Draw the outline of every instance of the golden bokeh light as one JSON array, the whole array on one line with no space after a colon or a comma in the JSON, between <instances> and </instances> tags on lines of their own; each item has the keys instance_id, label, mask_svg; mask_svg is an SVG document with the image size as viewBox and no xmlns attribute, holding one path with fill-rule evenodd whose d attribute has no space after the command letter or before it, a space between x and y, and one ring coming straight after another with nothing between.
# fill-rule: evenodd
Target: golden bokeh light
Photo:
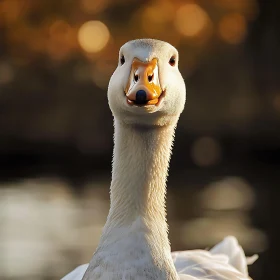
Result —
<instances>
[{"instance_id":1,"label":"golden bokeh light","mask_svg":"<svg viewBox=\"0 0 280 280\"><path fill-rule=\"evenodd\" d=\"M89 14L96 14L102 12L108 5L108 0L81 0L80 5L81 5L81 9L85 12Z\"/></svg>"},{"instance_id":2,"label":"golden bokeh light","mask_svg":"<svg viewBox=\"0 0 280 280\"><path fill-rule=\"evenodd\" d=\"M219 181L214 182L207 186L201 194L201 203L203 208L215 210L231 210L236 209L249 210L253 208L255 201L255 196L254 192L252 188L246 180L240 177L226 177Z\"/></svg>"},{"instance_id":3,"label":"golden bokeh light","mask_svg":"<svg viewBox=\"0 0 280 280\"><path fill-rule=\"evenodd\" d=\"M100 21L88 21L83 24L80 28L78 32L78 41L83 50L89 53L95 53L101 51L107 44L110 38L110 33L106 25Z\"/></svg>"},{"instance_id":4,"label":"golden bokeh light","mask_svg":"<svg viewBox=\"0 0 280 280\"><path fill-rule=\"evenodd\" d=\"M214 0L215 5L227 11L243 13L241 14L245 15L248 20L255 20L259 13L259 9L258 2L255 0Z\"/></svg>"},{"instance_id":5,"label":"golden bokeh light","mask_svg":"<svg viewBox=\"0 0 280 280\"><path fill-rule=\"evenodd\" d=\"M136 16L134 24L138 25L138 21L141 20L141 25L145 35L146 36L154 37L161 36L161 37L167 33L173 33L170 28L171 27L170 23L173 19L175 14L175 9L173 3L166 1L155 1L155 3L151 5L147 5L145 8L140 10Z\"/></svg>"},{"instance_id":6,"label":"golden bokeh light","mask_svg":"<svg viewBox=\"0 0 280 280\"><path fill-rule=\"evenodd\" d=\"M226 42L230 44L237 44L241 43L244 39L247 33L247 24L244 16L238 13L233 13L231 14L225 15L220 21L219 23L218 30L220 37Z\"/></svg>"},{"instance_id":7,"label":"golden bokeh light","mask_svg":"<svg viewBox=\"0 0 280 280\"><path fill-rule=\"evenodd\" d=\"M187 37L191 37L200 35L207 27L207 26L210 22L210 20L206 12L198 5L193 3L189 3L182 6L177 11L174 23L177 30L183 35Z\"/></svg>"},{"instance_id":8,"label":"golden bokeh light","mask_svg":"<svg viewBox=\"0 0 280 280\"><path fill-rule=\"evenodd\" d=\"M174 15L174 6L169 2L160 2L160 3L153 5L149 5L144 9L143 16L143 20L147 20L147 23L151 21L157 23L162 23L167 22L173 19Z\"/></svg>"},{"instance_id":9,"label":"golden bokeh light","mask_svg":"<svg viewBox=\"0 0 280 280\"><path fill-rule=\"evenodd\" d=\"M15 1L7 0L2 0L4 1L0 1L0 22L3 21L8 24L12 24L19 20L20 16L22 16L26 11L26 9L28 5L28 3L23 3L27 1L23 1L13 0Z\"/></svg>"}]
</instances>

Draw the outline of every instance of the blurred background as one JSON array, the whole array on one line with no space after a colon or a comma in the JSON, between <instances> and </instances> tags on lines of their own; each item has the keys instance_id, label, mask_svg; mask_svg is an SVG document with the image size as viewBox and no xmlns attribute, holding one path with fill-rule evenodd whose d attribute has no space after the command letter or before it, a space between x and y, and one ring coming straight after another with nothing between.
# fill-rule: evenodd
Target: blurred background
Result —
<instances>
[{"instance_id":1,"label":"blurred background","mask_svg":"<svg viewBox=\"0 0 280 280\"><path fill-rule=\"evenodd\" d=\"M260 259L249 269L254 280L278 279L279 273L276 263L279 259L280 239L279 219L280 115L280 45L279 18L280 2L276 0L174 0L139 1L111 0L0 0L0 279L58 280L76 266L89 261L96 247L109 207L109 191L113 134L112 117L107 103L106 90L109 79L117 64L119 47L129 40L142 37L150 37L168 41L180 51L180 69L187 83L187 105L178 125L168 184L168 219L170 226L170 236L173 250L210 247L227 235L236 235L248 255L258 252Z\"/></svg>"}]
</instances>

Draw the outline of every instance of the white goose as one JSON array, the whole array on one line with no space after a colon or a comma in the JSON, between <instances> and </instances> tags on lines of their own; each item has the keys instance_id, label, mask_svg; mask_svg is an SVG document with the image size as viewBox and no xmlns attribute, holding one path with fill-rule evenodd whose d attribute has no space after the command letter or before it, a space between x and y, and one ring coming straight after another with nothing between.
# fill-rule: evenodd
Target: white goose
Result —
<instances>
[{"instance_id":1,"label":"white goose","mask_svg":"<svg viewBox=\"0 0 280 280\"><path fill-rule=\"evenodd\" d=\"M128 42L120 49L118 65L110 80L108 91L109 104L113 114L115 127L113 165L111 188L111 204L109 214L101 238L99 245L89 264L80 266L63 278L63 280L118 280L177 279L194 280L211 279L215 280L236 279L241 280L249 279L247 268L247 264L252 263L256 258L246 259L244 252L234 237L227 237L210 251L198 250L171 253L165 207L166 181L175 129L180 115L184 108L186 92L184 81L178 69L178 51L168 43L151 39L141 39Z\"/></svg>"}]
</instances>

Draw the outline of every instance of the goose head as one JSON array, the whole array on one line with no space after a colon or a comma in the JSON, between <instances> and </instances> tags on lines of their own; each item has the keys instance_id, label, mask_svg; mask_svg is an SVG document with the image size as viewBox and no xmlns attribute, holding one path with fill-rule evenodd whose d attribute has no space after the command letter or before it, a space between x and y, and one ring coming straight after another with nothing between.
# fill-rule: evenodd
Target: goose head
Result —
<instances>
[{"instance_id":1,"label":"goose head","mask_svg":"<svg viewBox=\"0 0 280 280\"><path fill-rule=\"evenodd\" d=\"M158 125L162 126L177 121L179 116L183 110L186 97L185 83L178 68L178 51L170 44L162 41L151 39L140 39L128 42L122 46L119 52L119 63L110 80L108 90L108 98L110 108L115 118L128 124L143 125Z\"/></svg>"}]
</instances>

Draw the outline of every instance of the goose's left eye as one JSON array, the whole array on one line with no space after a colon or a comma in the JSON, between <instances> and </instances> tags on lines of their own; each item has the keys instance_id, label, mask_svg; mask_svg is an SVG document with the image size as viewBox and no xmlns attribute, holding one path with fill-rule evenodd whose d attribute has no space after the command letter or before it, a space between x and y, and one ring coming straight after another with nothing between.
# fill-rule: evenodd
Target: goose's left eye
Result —
<instances>
[{"instance_id":1,"label":"goose's left eye","mask_svg":"<svg viewBox=\"0 0 280 280\"><path fill-rule=\"evenodd\" d=\"M176 62L175 56L172 56L169 61L169 63L171 66L175 66Z\"/></svg>"},{"instance_id":2,"label":"goose's left eye","mask_svg":"<svg viewBox=\"0 0 280 280\"><path fill-rule=\"evenodd\" d=\"M120 59L121 66L122 65L125 63L125 59L123 55L122 55Z\"/></svg>"}]
</instances>

